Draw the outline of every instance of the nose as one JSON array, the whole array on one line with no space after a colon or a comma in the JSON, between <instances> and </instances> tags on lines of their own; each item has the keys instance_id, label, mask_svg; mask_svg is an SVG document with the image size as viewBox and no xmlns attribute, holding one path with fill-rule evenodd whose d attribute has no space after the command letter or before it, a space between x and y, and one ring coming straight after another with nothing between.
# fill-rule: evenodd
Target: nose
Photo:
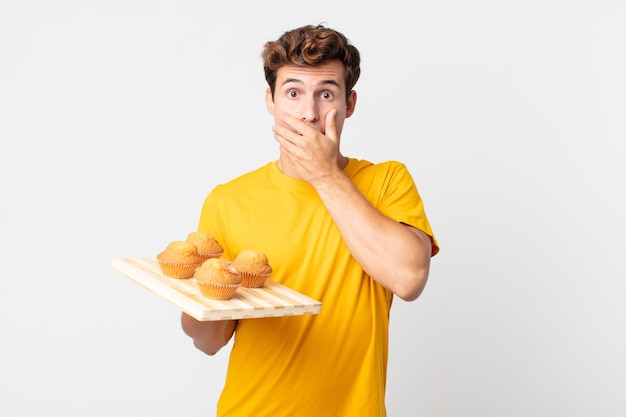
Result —
<instances>
[{"instance_id":1,"label":"nose","mask_svg":"<svg viewBox=\"0 0 626 417\"><path fill-rule=\"evenodd\" d=\"M298 115L301 120L308 123L316 123L319 119L319 113L317 104L314 99L309 99L305 100L302 100L300 108L298 110Z\"/></svg>"}]
</instances>

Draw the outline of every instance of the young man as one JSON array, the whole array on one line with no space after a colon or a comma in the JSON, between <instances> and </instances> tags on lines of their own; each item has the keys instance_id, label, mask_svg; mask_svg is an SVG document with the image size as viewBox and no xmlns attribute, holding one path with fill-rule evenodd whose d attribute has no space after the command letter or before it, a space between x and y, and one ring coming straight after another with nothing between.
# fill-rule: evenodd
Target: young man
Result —
<instances>
[{"instance_id":1,"label":"young man","mask_svg":"<svg viewBox=\"0 0 626 417\"><path fill-rule=\"evenodd\" d=\"M274 270L271 279L322 302L322 312L316 315L210 322L200 322L183 313L181 324L198 349L212 356L235 336L224 389L218 404L217 416L317 416L380 417L386 415L385 402L389 314L394 295L408 301L415 300L423 290L429 274L430 259L439 249L424 211L421 198L406 167L399 162L373 163L344 156L340 151L340 139L344 121L354 113L358 94L352 89L360 76L360 54L340 32L321 26L304 26L285 33L276 41L266 43L262 56L267 83L266 100L268 111L274 117L273 136L281 147L278 160L214 188L204 202L198 230L213 233L225 249L224 257L232 259L243 249L251 248L265 252Z\"/></svg>"}]
</instances>

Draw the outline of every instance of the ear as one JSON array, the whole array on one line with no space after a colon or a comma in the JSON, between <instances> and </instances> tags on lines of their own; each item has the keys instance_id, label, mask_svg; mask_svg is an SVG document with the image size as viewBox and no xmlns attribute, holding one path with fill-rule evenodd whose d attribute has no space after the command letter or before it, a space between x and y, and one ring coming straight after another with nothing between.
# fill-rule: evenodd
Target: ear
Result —
<instances>
[{"instance_id":1,"label":"ear","mask_svg":"<svg viewBox=\"0 0 626 417\"><path fill-rule=\"evenodd\" d=\"M354 112L356 105L357 99L357 95L356 91L352 90L349 95L346 110L346 118L349 118Z\"/></svg>"},{"instance_id":2,"label":"ear","mask_svg":"<svg viewBox=\"0 0 626 417\"><path fill-rule=\"evenodd\" d=\"M266 90L265 100L267 109L270 114L270 115L274 116L274 102L272 96L271 89L268 87Z\"/></svg>"}]
</instances>

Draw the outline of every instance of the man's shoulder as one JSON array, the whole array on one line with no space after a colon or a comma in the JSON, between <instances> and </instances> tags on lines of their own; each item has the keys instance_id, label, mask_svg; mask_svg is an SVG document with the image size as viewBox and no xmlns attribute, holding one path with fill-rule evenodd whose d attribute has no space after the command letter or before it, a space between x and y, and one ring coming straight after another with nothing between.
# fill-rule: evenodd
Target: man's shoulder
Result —
<instances>
[{"instance_id":1,"label":"man's shoulder","mask_svg":"<svg viewBox=\"0 0 626 417\"><path fill-rule=\"evenodd\" d=\"M348 175L351 176L384 172L406 171L407 169L405 164L396 160L390 160L378 162L372 162L368 160L352 158L348 158L349 162L348 166L346 167L349 171Z\"/></svg>"},{"instance_id":2,"label":"man's shoulder","mask_svg":"<svg viewBox=\"0 0 626 417\"><path fill-rule=\"evenodd\" d=\"M231 187L235 186L252 181L258 181L259 177L266 176L271 169L273 162L270 162L266 164L258 167L254 169L241 174L219 185L215 188Z\"/></svg>"}]
</instances>

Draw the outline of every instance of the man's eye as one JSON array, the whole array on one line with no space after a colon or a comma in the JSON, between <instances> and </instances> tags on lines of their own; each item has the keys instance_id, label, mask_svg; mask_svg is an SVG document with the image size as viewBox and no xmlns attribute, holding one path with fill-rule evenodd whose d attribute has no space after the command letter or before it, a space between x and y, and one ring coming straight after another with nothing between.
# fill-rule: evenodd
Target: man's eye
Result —
<instances>
[{"instance_id":1,"label":"man's eye","mask_svg":"<svg viewBox=\"0 0 626 417\"><path fill-rule=\"evenodd\" d=\"M331 99L333 97L332 93L328 92L323 92L321 95L323 99Z\"/></svg>"},{"instance_id":2,"label":"man's eye","mask_svg":"<svg viewBox=\"0 0 626 417\"><path fill-rule=\"evenodd\" d=\"M295 91L288 91L288 96L293 98L298 96L298 93Z\"/></svg>"}]
</instances>

